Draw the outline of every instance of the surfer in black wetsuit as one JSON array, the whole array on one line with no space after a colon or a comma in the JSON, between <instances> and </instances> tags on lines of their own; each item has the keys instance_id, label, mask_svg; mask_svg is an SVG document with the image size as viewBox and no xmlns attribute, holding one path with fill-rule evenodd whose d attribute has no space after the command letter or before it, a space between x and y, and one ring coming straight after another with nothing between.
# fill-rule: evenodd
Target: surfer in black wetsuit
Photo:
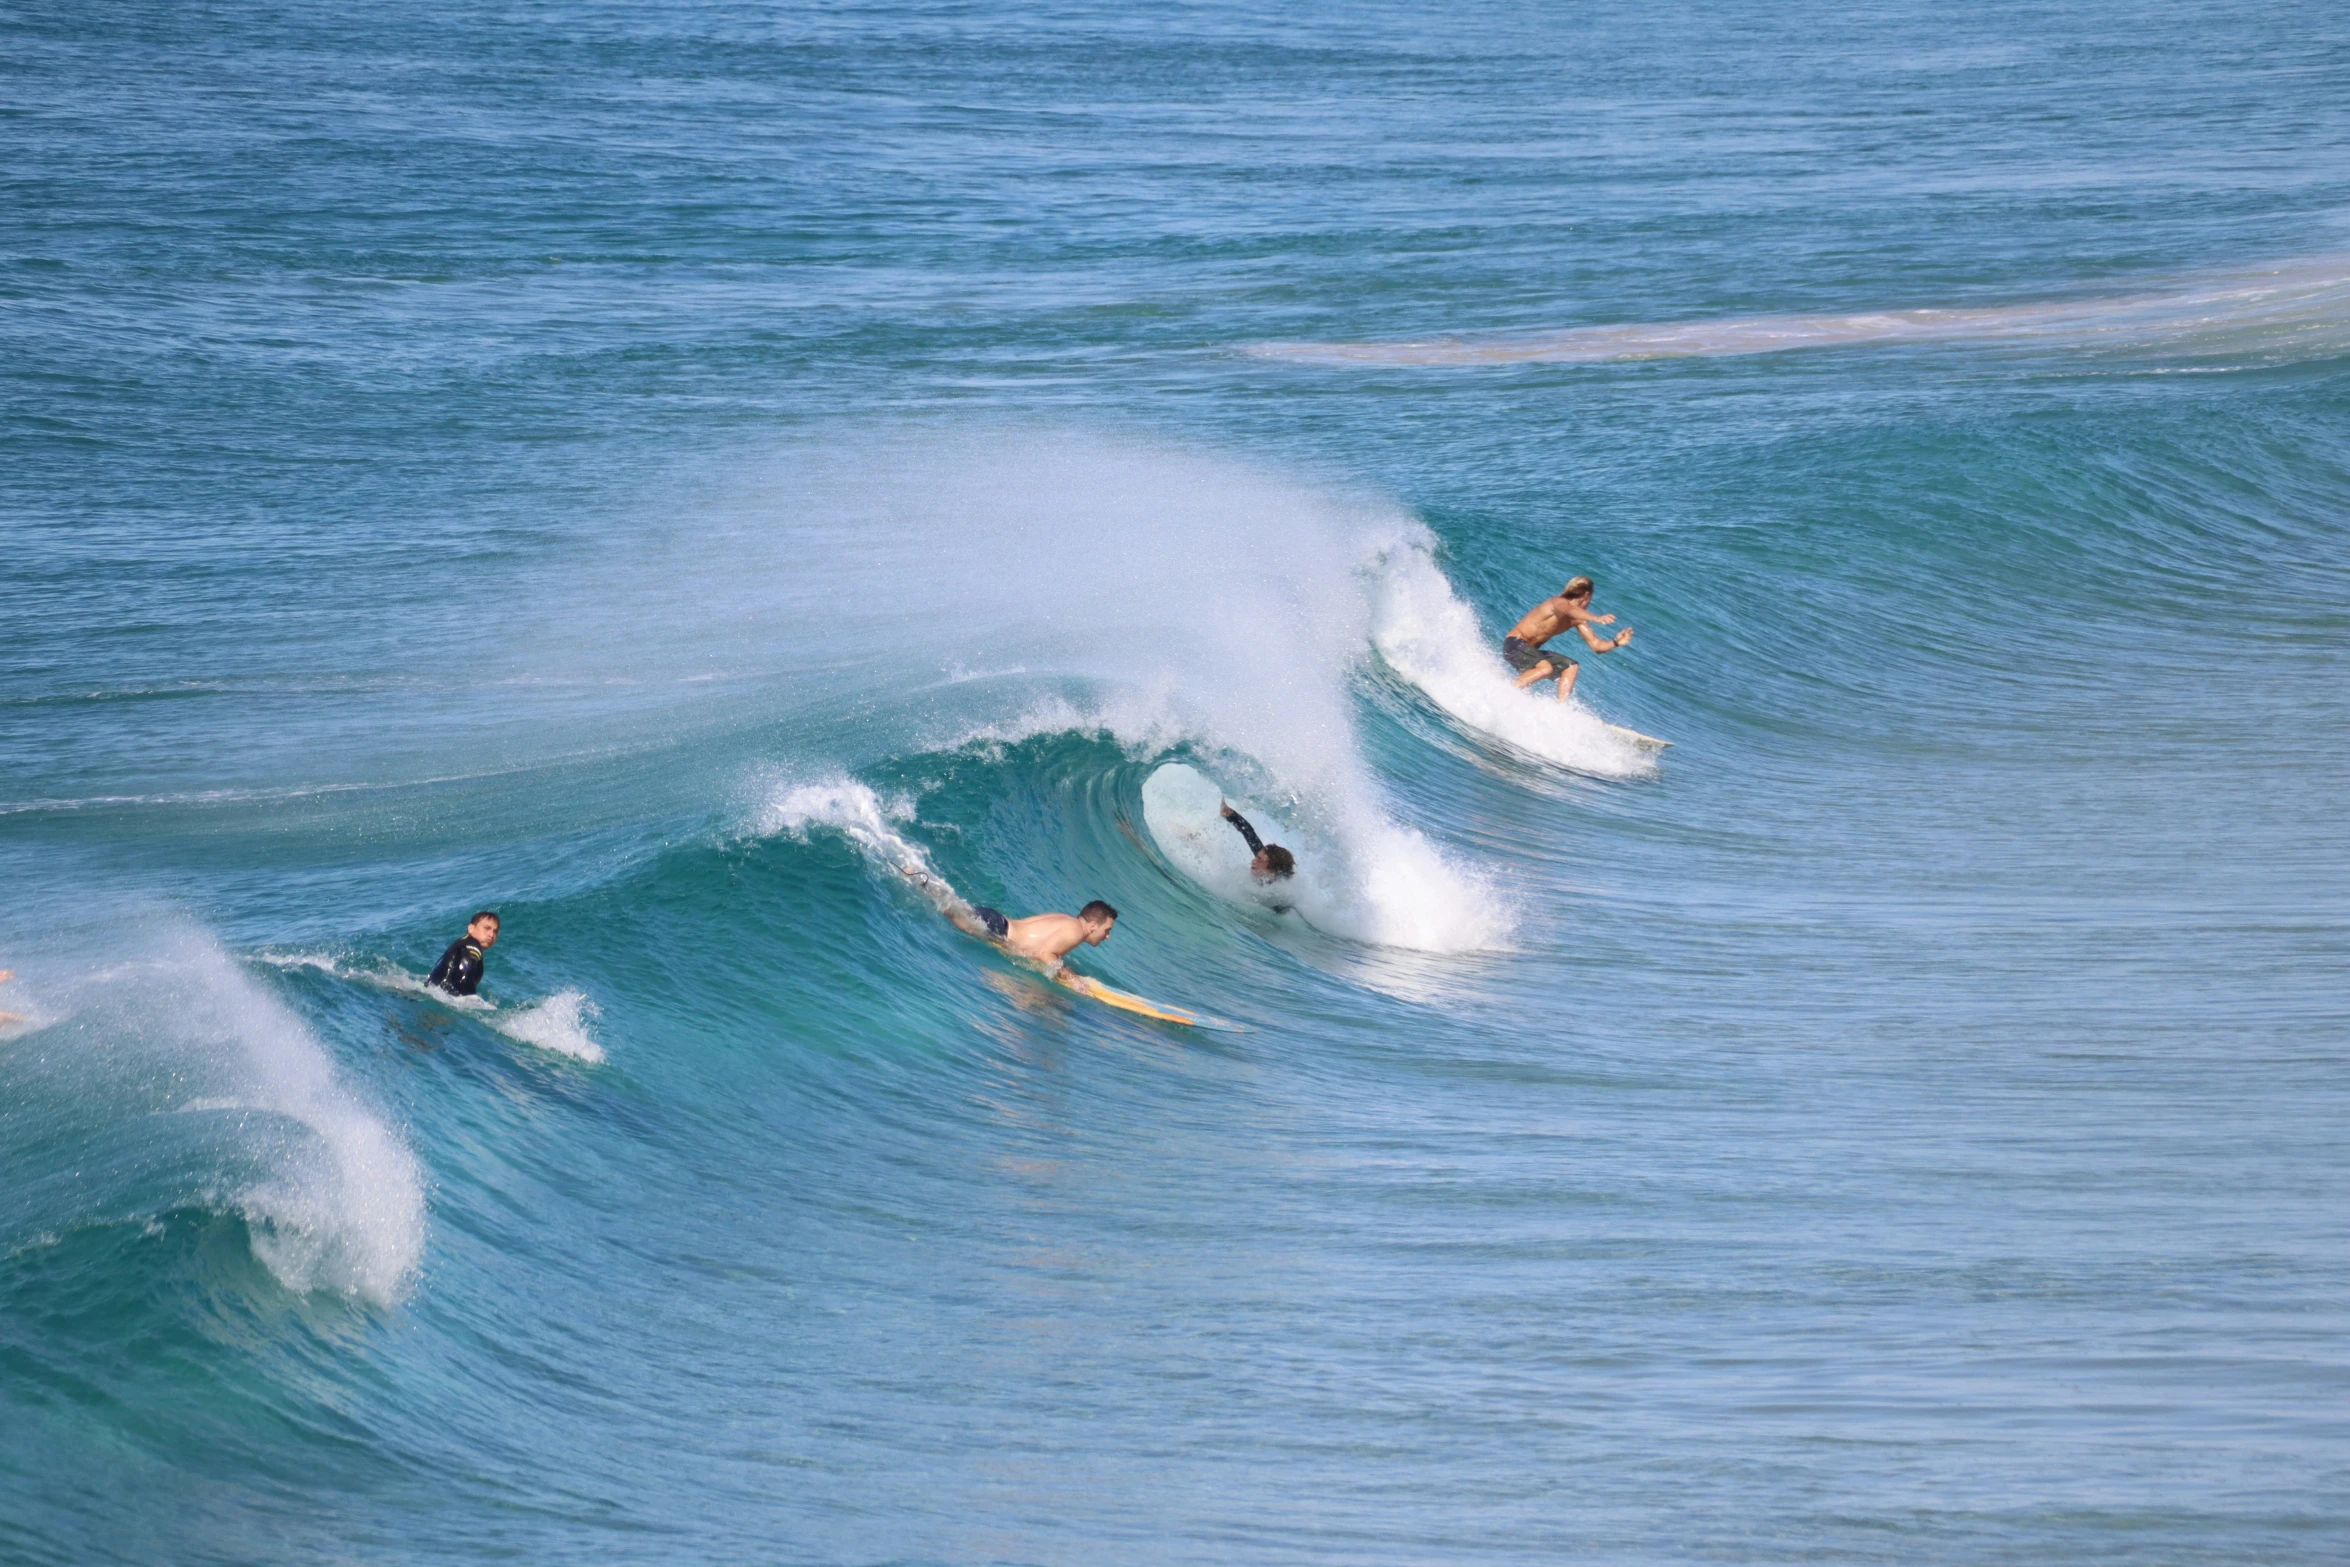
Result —
<instances>
[{"instance_id":1,"label":"surfer in black wetsuit","mask_svg":"<svg viewBox=\"0 0 2350 1567\"><path fill-rule=\"evenodd\" d=\"M1259 882L1270 882L1289 878L1295 874L1294 856L1285 846L1264 844L1250 822L1231 807L1228 802L1220 802L1220 815L1240 833L1252 853L1250 872Z\"/></svg>"},{"instance_id":2,"label":"surfer in black wetsuit","mask_svg":"<svg viewBox=\"0 0 2350 1567\"><path fill-rule=\"evenodd\" d=\"M496 912L480 911L470 920L465 934L446 949L429 975L427 984L456 996L473 996L483 976L485 953L498 939L501 921Z\"/></svg>"}]
</instances>

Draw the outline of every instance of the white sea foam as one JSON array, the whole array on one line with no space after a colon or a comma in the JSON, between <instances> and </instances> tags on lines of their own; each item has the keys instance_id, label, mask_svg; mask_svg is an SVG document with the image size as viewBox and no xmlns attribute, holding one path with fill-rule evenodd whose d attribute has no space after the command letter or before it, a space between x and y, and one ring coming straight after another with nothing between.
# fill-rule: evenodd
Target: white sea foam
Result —
<instances>
[{"instance_id":1,"label":"white sea foam","mask_svg":"<svg viewBox=\"0 0 2350 1567\"><path fill-rule=\"evenodd\" d=\"M1261 799L1282 801L1295 833L1312 838L1334 928L1361 941L1442 952L1507 945L1513 918L1495 871L1443 847L1408 821L1362 750L1356 686L1380 633L1389 663L1464 722L1567 765L1602 774L1634 773L1646 766L1586 712L1545 712L1509 690L1471 615L1434 568L1426 528L1390 500L1237 460L1061 432L918 433L838 427L645 540L663 561L658 593L646 593L641 559L611 563L612 581L581 585L597 612L567 617L628 654L638 676L678 679L719 662L769 669L780 702L817 713L835 735L805 765L925 752L1060 731L1106 732L1139 760L1185 748ZM778 818L842 810L841 829L880 842L891 807L866 820L803 774L769 802ZM550 629L547 656L589 663L608 654Z\"/></svg>"},{"instance_id":2,"label":"white sea foam","mask_svg":"<svg viewBox=\"0 0 2350 1567\"><path fill-rule=\"evenodd\" d=\"M223 1170L235 1172L222 1197L248 1221L253 1253L289 1290L330 1290L383 1302L398 1299L419 1266L426 1236L423 1180L417 1161L397 1131L341 1079L329 1054L309 1029L208 938L184 928L167 931L134 959L62 979L59 1028L70 1032L92 1102L169 1091L183 1111L220 1111Z\"/></svg>"},{"instance_id":3,"label":"white sea foam","mask_svg":"<svg viewBox=\"0 0 2350 1567\"><path fill-rule=\"evenodd\" d=\"M768 778L751 825L756 836L788 835L804 839L813 826L838 830L866 852L896 867L928 870L928 862L921 849L898 832L893 824L913 819L913 802L902 797L885 801L868 786L843 774L833 774L809 783Z\"/></svg>"},{"instance_id":4,"label":"white sea foam","mask_svg":"<svg viewBox=\"0 0 2350 1567\"><path fill-rule=\"evenodd\" d=\"M1638 776L1655 771L1654 755L1582 705L1579 694L1563 704L1546 687L1515 688L1512 675L1479 627L1473 610L1460 599L1420 541L1406 541L1388 550L1372 572L1374 599L1373 640L1388 665L1461 723L1530 754L1577 771L1612 777Z\"/></svg>"},{"instance_id":5,"label":"white sea foam","mask_svg":"<svg viewBox=\"0 0 2350 1567\"><path fill-rule=\"evenodd\" d=\"M935 871L921 847L904 837L893 824L913 819L913 802L900 796L886 801L867 785L840 773L814 781L764 780L765 791L752 817L751 831L758 836L785 835L804 840L818 827L840 833L878 867L902 876L943 912L968 905L960 893Z\"/></svg>"},{"instance_id":6,"label":"white sea foam","mask_svg":"<svg viewBox=\"0 0 2350 1567\"><path fill-rule=\"evenodd\" d=\"M864 633L837 605L888 607L884 632L900 663L942 682L965 669L1021 669L1026 675L943 685L935 715L909 742L927 749L1071 730L1104 732L1144 760L1180 745L1228 758L1290 801L1297 829L1314 837L1334 928L1359 940L1447 952L1506 943L1510 913L1489 876L1402 823L1360 748L1352 683L1368 651L1372 605L1362 567L1425 529L1391 502L1239 462L1096 438L997 434L981 439L943 437L906 443L853 476L794 470L795 514L828 519L790 558L801 623L827 626L834 656ZM808 579L811 555L850 563L849 580ZM903 607L923 606L919 631L907 632Z\"/></svg>"},{"instance_id":7,"label":"white sea foam","mask_svg":"<svg viewBox=\"0 0 2350 1567\"><path fill-rule=\"evenodd\" d=\"M254 954L257 961L283 968L308 968L405 994L424 997L440 1005L477 1014L494 1029L510 1038L593 1064L607 1060L606 1050L593 1037L588 1022L600 1014L598 1006L583 991L567 988L538 1001L500 1005L481 995L457 996L427 984L423 977L384 963L351 963L334 954L264 952Z\"/></svg>"},{"instance_id":8,"label":"white sea foam","mask_svg":"<svg viewBox=\"0 0 2350 1567\"><path fill-rule=\"evenodd\" d=\"M2333 357L2350 350L2350 256L2322 256L2150 281L2137 292L2103 297L1978 306L1755 315L1661 323L1610 323L1531 333L1449 336L1394 342L1270 342L1247 346L1252 355L1309 363L1374 366L1467 366L1533 362L1590 363L1666 358L1732 356L1802 349L1931 342L2017 343L2080 351L2231 357L2258 364Z\"/></svg>"},{"instance_id":9,"label":"white sea foam","mask_svg":"<svg viewBox=\"0 0 2350 1567\"><path fill-rule=\"evenodd\" d=\"M605 1049L589 1034L588 1020L600 1014L594 1002L578 989L564 989L538 1002L524 1006L498 1008L487 1017L490 1025L508 1037L589 1063L600 1063L606 1059Z\"/></svg>"},{"instance_id":10,"label":"white sea foam","mask_svg":"<svg viewBox=\"0 0 2350 1567\"><path fill-rule=\"evenodd\" d=\"M1378 944L1434 951L1456 950L1460 931L1489 930L1488 946L1500 940L1507 926L1487 889L1462 887L1459 875L1415 837L1375 838L1368 846L1369 866L1356 866L1347 847L1331 843L1311 826L1286 821L1255 802L1242 802L1262 840L1290 848L1298 866L1292 877L1260 882L1249 869L1251 855L1235 829L1218 814L1226 791L1214 780L1185 763L1168 763L1156 769L1142 787L1144 820L1161 852L1192 881L1227 902L1292 914L1325 931ZM1466 896L1485 902L1461 907L1448 901Z\"/></svg>"},{"instance_id":11,"label":"white sea foam","mask_svg":"<svg viewBox=\"0 0 2350 1567\"><path fill-rule=\"evenodd\" d=\"M282 969L307 969L404 993L423 996L473 1010L492 1011L493 1003L483 997L457 997L427 985L423 977L382 962L353 962L339 954L303 951L285 952L264 950L251 954L254 961Z\"/></svg>"}]
</instances>

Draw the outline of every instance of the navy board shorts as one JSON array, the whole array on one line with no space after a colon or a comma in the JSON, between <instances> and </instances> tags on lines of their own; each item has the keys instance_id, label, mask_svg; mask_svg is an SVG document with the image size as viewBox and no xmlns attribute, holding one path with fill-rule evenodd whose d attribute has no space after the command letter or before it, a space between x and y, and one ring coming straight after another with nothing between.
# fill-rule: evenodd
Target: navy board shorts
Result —
<instances>
[{"instance_id":1,"label":"navy board shorts","mask_svg":"<svg viewBox=\"0 0 2350 1567\"><path fill-rule=\"evenodd\" d=\"M1575 667L1575 661L1563 654L1512 636L1503 638L1502 649L1504 659L1514 671L1524 672L1547 661L1557 670Z\"/></svg>"},{"instance_id":2,"label":"navy board shorts","mask_svg":"<svg viewBox=\"0 0 2350 1567\"><path fill-rule=\"evenodd\" d=\"M993 940L1003 941L1008 936L1009 919L1000 911L989 906L975 905L971 911L981 922Z\"/></svg>"}]
</instances>

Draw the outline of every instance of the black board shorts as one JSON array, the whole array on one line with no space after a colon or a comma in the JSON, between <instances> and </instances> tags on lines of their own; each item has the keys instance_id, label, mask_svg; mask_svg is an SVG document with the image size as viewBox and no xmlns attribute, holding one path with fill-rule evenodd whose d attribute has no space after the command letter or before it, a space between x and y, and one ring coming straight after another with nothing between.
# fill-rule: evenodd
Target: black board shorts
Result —
<instances>
[{"instance_id":1,"label":"black board shorts","mask_svg":"<svg viewBox=\"0 0 2350 1567\"><path fill-rule=\"evenodd\" d=\"M1007 939L1009 920L1000 910L982 905L972 907L972 912L980 921L993 939L1000 941Z\"/></svg>"},{"instance_id":2,"label":"black board shorts","mask_svg":"<svg viewBox=\"0 0 2350 1567\"><path fill-rule=\"evenodd\" d=\"M1546 661L1558 670L1575 667L1575 661L1563 654L1535 644L1530 644L1515 636L1504 637L1502 645L1503 657L1513 670L1524 672Z\"/></svg>"}]
</instances>

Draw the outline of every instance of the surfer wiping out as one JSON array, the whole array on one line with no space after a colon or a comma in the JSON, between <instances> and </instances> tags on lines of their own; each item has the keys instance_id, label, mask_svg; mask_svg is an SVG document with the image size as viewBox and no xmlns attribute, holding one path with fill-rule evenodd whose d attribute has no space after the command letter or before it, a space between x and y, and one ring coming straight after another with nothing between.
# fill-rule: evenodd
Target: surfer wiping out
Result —
<instances>
[{"instance_id":1,"label":"surfer wiping out","mask_svg":"<svg viewBox=\"0 0 2350 1567\"><path fill-rule=\"evenodd\" d=\"M1503 659L1519 674L1514 684L1521 688L1554 676L1558 679L1557 700L1567 701L1580 671L1577 660L1541 646L1552 637L1569 630L1577 632L1596 655L1618 650L1630 641L1634 631L1629 626L1611 638L1602 638L1591 627L1613 624L1615 616L1590 614L1594 585L1591 577L1578 575L1567 582L1559 595L1545 600L1527 612L1502 641Z\"/></svg>"},{"instance_id":2,"label":"surfer wiping out","mask_svg":"<svg viewBox=\"0 0 2350 1567\"><path fill-rule=\"evenodd\" d=\"M1284 846L1264 844L1248 819L1234 810L1227 802L1220 802L1219 813L1243 838L1253 855L1250 865L1251 875L1262 883L1291 877L1295 871L1294 855Z\"/></svg>"},{"instance_id":3,"label":"surfer wiping out","mask_svg":"<svg viewBox=\"0 0 2350 1567\"><path fill-rule=\"evenodd\" d=\"M1264 843L1248 820L1230 806L1228 801L1219 801L1219 813L1242 837L1252 854L1249 870L1254 881L1268 888L1294 877L1296 866L1292 852L1281 845ZM1275 913L1289 913L1293 907L1289 902L1275 900L1268 901L1268 905Z\"/></svg>"}]
</instances>

